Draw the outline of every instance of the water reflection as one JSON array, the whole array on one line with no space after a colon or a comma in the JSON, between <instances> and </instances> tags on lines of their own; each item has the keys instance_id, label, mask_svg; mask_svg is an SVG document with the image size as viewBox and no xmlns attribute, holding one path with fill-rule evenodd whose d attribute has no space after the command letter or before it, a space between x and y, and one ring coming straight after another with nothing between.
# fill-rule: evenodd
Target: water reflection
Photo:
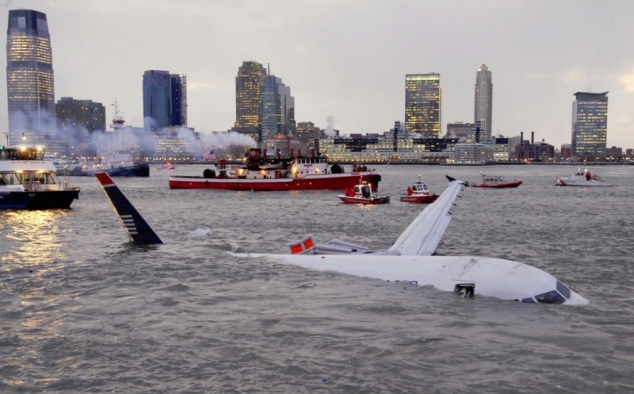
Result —
<instances>
[{"instance_id":1,"label":"water reflection","mask_svg":"<svg viewBox=\"0 0 634 394\"><path fill-rule=\"evenodd\" d=\"M0 270L2 277L0 284L3 308L0 312L0 339L12 343L27 343L38 344L25 351L13 353L6 357L5 364L11 366L11 371L1 381L5 385L14 389L20 389L30 385L39 378L58 380L55 376L39 376L34 367L45 365L51 358L51 354L61 350L59 343L63 335L63 323L60 319L60 312L67 299L59 294L61 281L59 274L65 267L68 261L66 246L68 235L72 233L73 226L68 223L73 218L73 212L66 210L53 210L31 211L0 211ZM31 371L29 379L24 379L26 371Z\"/></svg>"},{"instance_id":2,"label":"water reflection","mask_svg":"<svg viewBox=\"0 0 634 394\"><path fill-rule=\"evenodd\" d=\"M38 266L45 265L49 262L66 258L66 254L63 249L63 244L62 240L66 234L70 232L67 226L60 226L72 212L65 210L53 210L31 211L9 211L0 213L0 248L3 252L0 260L5 268L7 263L23 267L34 265Z\"/></svg>"}]
</instances>

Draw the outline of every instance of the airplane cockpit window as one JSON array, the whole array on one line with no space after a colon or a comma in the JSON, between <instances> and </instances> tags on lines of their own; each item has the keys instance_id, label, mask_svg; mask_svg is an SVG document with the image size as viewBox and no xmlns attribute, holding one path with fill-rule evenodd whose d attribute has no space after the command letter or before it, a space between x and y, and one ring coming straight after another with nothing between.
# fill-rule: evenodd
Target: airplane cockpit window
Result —
<instances>
[{"instance_id":1,"label":"airplane cockpit window","mask_svg":"<svg viewBox=\"0 0 634 394\"><path fill-rule=\"evenodd\" d=\"M557 281L556 288L557 291L567 299L571 298L570 297L570 289L563 284L559 281Z\"/></svg>"},{"instance_id":2,"label":"airplane cockpit window","mask_svg":"<svg viewBox=\"0 0 634 394\"><path fill-rule=\"evenodd\" d=\"M553 289L552 291L538 295L534 296L537 301L537 302L549 304L561 304L565 302L566 300L563 296Z\"/></svg>"}]
</instances>

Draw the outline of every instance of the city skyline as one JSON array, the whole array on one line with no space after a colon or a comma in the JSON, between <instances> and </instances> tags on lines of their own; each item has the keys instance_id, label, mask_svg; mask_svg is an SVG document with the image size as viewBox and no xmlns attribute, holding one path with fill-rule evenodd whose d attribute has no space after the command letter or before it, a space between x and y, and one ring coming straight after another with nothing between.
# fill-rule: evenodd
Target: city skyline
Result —
<instances>
[{"instance_id":1,"label":"city skyline","mask_svg":"<svg viewBox=\"0 0 634 394\"><path fill-rule=\"evenodd\" d=\"M513 136L534 131L556 147L571 142L571 105L575 92L611 92L606 145L634 148L634 57L625 50L632 29L626 16L634 5L591 2L514 2L484 1L476 6L456 1L423 5L412 2L366 7L358 3L341 4L328 1L297 6L295 2L277 1L266 5L250 1L220 4L189 0L177 4L167 1L66 2L14 0L5 4L6 17L10 9L27 8L45 13L53 35L51 44L55 53L55 99L73 97L101 102L106 106L108 123L114 116L111 105L116 98L128 124L143 126L143 118L139 76L147 69L175 70L188 76L188 125L203 132L231 129L235 121L235 71L243 61L253 60L274 65L275 71L293 91L297 107L296 122L309 121L324 129L330 125L344 134L381 132L389 129L395 120L404 121L403 77L408 74L438 72L442 77L442 123L440 134L445 135L447 123L472 122L474 73L483 62L495 72L496 86L493 135ZM473 27L477 34L455 31L450 25L468 26L479 18L487 21ZM1 131L8 131L7 103L0 104ZM422 29L408 29L414 19L420 22ZM163 47L176 47L178 51L163 51ZM426 40L432 34L443 40ZM235 24L242 26L236 35ZM443 23L449 17L453 24Z\"/></svg>"}]
</instances>

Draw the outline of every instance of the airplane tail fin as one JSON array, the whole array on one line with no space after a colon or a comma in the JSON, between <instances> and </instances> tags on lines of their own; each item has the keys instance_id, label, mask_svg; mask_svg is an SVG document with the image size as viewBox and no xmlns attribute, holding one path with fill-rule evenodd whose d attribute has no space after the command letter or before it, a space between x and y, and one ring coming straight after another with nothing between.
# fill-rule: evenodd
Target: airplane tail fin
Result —
<instances>
[{"instance_id":1,"label":"airplane tail fin","mask_svg":"<svg viewBox=\"0 0 634 394\"><path fill-rule=\"evenodd\" d=\"M163 242L147 223L118 187L107 173L103 172L96 172L96 176L123 224L132 242L146 244L162 244Z\"/></svg>"}]
</instances>

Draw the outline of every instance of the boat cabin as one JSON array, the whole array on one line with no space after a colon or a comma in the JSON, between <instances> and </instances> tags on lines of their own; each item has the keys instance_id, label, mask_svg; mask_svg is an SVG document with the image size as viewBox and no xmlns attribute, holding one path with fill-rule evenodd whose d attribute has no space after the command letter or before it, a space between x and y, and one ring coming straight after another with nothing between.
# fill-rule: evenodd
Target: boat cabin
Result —
<instances>
[{"instance_id":1,"label":"boat cabin","mask_svg":"<svg viewBox=\"0 0 634 394\"><path fill-rule=\"evenodd\" d=\"M501 183L505 182L504 177L502 176L494 176L490 175L482 174L482 180L484 184L490 183L488 184L495 183Z\"/></svg>"},{"instance_id":2,"label":"boat cabin","mask_svg":"<svg viewBox=\"0 0 634 394\"><path fill-rule=\"evenodd\" d=\"M356 196L360 196L364 198L372 198L372 192L370 186L366 181L362 181L361 184L355 185L354 190L354 195Z\"/></svg>"},{"instance_id":3,"label":"boat cabin","mask_svg":"<svg viewBox=\"0 0 634 394\"><path fill-rule=\"evenodd\" d=\"M0 146L0 160L44 160L45 153L46 149L44 146L35 144L37 145L29 146L22 145L16 146Z\"/></svg>"},{"instance_id":4,"label":"boat cabin","mask_svg":"<svg viewBox=\"0 0 634 394\"><path fill-rule=\"evenodd\" d=\"M0 188L8 190L41 191L67 189L67 181L59 182L56 176L56 169L52 161L44 159L46 149L43 145L36 145L30 146L23 145L15 146L0 146Z\"/></svg>"},{"instance_id":5,"label":"boat cabin","mask_svg":"<svg viewBox=\"0 0 634 394\"><path fill-rule=\"evenodd\" d=\"M419 182L415 182L411 187L413 193L428 193L430 192L428 187L425 183Z\"/></svg>"}]
</instances>

